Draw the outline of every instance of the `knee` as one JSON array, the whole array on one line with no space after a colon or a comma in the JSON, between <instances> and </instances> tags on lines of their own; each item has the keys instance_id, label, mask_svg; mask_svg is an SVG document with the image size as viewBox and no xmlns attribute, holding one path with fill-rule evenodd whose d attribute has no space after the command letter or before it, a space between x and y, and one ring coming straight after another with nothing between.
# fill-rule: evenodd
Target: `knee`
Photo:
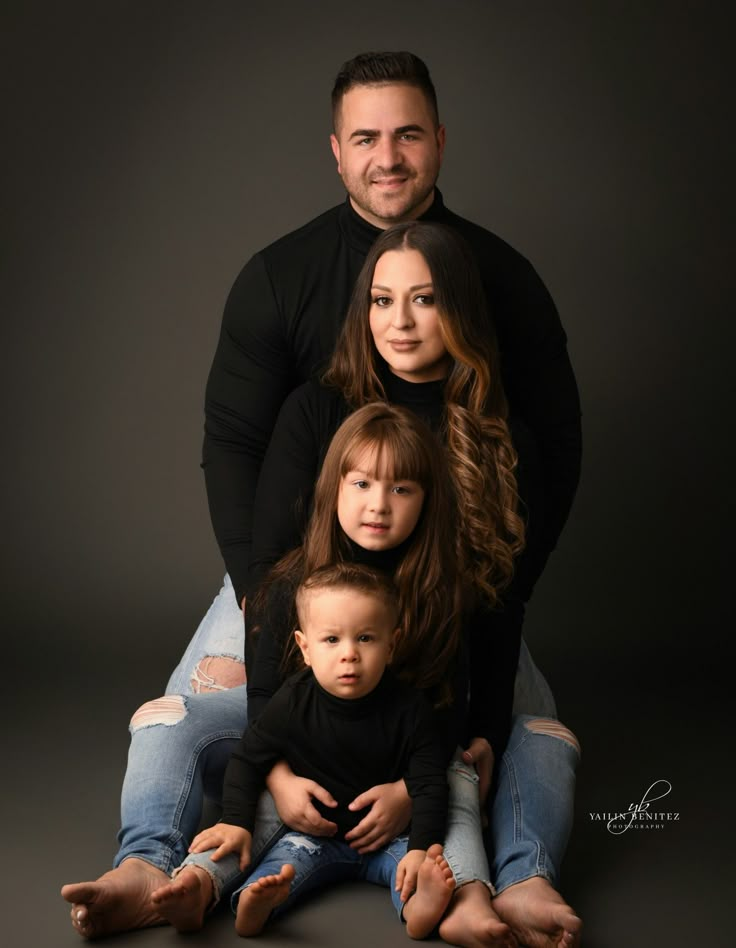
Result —
<instances>
[{"instance_id":1,"label":"knee","mask_svg":"<svg viewBox=\"0 0 736 948\"><path fill-rule=\"evenodd\" d=\"M575 734L560 722L554 719L548 718L534 718L532 717L524 722L524 727L529 731L533 733L553 737L563 741L572 747L576 752L579 757L581 753L580 743Z\"/></svg>"},{"instance_id":2,"label":"knee","mask_svg":"<svg viewBox=\"0 0 736 948\"><path fill-rule=\"evenodd\" d=\"M244 662L240 659L228 656L212 656L208 655L199 661L195 667L190 680L191 687L194 693L199 693L228 690L241 685L245 683L246 679Z\"/></svg>"},{"instance_id":3,"label":"knee","mask_svg":"<svg viewBox=\"0 0 736 948\"><path fill-rule=\"evenodd\" d=\"M187 709L184 697L180 695L167 695L144 703L133 715L130 722L130 733L141 729L158 725L171 726L178 724L187 714Z\"/></svg>"}]
</instances>

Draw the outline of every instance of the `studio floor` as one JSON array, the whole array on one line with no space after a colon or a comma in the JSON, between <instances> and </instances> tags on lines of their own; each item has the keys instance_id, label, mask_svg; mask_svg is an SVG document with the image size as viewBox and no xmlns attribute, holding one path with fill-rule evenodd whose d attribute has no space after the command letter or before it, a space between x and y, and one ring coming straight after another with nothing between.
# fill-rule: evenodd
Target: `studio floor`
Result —
<instances>
[{"instance_id":1,"label":"studio floor","mask_svg":"<svg viewBox=\"0 0 736 948\"><path fill-rule=\"evenodd\" d=\"M728 849L722 844L729 829L726 779L714 783L719 754L728 746L724 731L705 726L706 706L694 683L714 680L711 672L690 664L640 656L622 672L621 661L602 656L585 662L585 672L541 662L559 695L560 715L580 735L584 755L578 777L576 816L560 889L585 921L585 948L668 948L672 946L726 946L726 905L718 896L726 887ZM154 656L145 669L124 666L125 654L45 657L42 687L24 695L20 726L7 736L5 793L8 797L4 893L7 945L68 947L81 941L69 926L67 909L58 892L62 883L96 877L108 867L115 845L119 788L124 769L130 702L152 696L165 659ZM317 945L328 948L406 945L406 936L393 913L387 892L366 885L350 884L313 898L252 942L281 948ZM173 948L183 942L221 947L237 944L229 910L213 915L203 932L182 937L166 927L119 935L105 941L121 948ZM618 834L609 832L605 814L629 809L658 780L668 780L672 790L657 806L671 817ZM93 666L115 673L120 684L110 691L94 684Z\"/></svg>"}]
</instances>

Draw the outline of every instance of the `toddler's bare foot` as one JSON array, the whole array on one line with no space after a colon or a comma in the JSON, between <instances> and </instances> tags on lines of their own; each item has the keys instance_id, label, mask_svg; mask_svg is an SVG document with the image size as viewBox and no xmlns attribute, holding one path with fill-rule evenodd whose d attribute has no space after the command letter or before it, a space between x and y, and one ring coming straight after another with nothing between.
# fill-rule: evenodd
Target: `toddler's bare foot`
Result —
<instances>
[{"instance_id":1,"label":"toddler's bare foot","mask_svg":"<svg viewBox=\"0 0 736 948\"><path fill-rule=\"evenodd\" d=\"M182 870L173 881L155 890L150 898L163 918L172 924L178 932L186 932L198 930L202 928L206 911L212 901L213 893L212 879L206 871L195 866L191 866Z\"/></svg>"},{"instance_id":2,"label":"toddler's bare foot","mask_svg":"<svg viewBox=\"0 0 736 948\"><path fill-rule=\"evenodd\" d=\"M501 921L493 908L490 891L482 882L476 881L465 885L457 890L447 914L440 924L439 933L444 942L464 948L517 948L517 942L508 925Z\"/></svg>"},{"instance_id":3,"label":"toddler's bare foot","mask_svg":"<svg viewBox=\"0 0 736 948\"><path fill-rule=\"evenodd\" d=\"M241 936L246 937L256 935L261 932L273 909L284 901L288 897L290 886L295 874L293 866L287 863L283 865L279 874L264 876L243 890L239 898L235 924L236 932Z\"/></svg>"},{"instance_id":4,"label":"toddler's bare foot","mask_svg":"<svg viewBox=\"0 0 736 948\"><path fill-rule=\"evenodd\" d=\"M531 948L579 948L583 922L564 901L558 892L542 877L532 877L507 888L493 900L493 905L501 919L508 924L520 943Z\"/></svg>"},{"instance_id":5,"label":"toddler's bare foot","mask_svg":"<svg viewBox=\"0 0 736 948\"><path fill-rule=\"evenodd\" d=\"M123 861L119 867L106 873L95 881L64 885L61 890L62 897L72 904L71 913L72 924L79 934L89 939L129 930L164 924L164 920L152 906L150 900L152 891L170 880L165 873L144 860L132 857Z\"/></svg>"},{"instance_id":6,"label":"toddler's bare foot","mask_svg":"<svg viewBox=\"0 0 736 948\"><path fill-rule=\"evenodd\" d=\"M406 902L403 912L407 933L412 938L421 939L426 937L438 924L451 900L455 886L453 874L443 854L442 846L434 843L427 851L426 858L418 870L416 890Z\"/></svg>"}]
</instances>

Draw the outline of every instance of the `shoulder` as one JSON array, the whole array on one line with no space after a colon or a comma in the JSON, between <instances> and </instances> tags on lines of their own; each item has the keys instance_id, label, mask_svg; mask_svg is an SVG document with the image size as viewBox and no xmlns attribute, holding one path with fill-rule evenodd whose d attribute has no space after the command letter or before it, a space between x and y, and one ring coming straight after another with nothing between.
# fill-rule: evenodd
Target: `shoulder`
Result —
<instances>
[{"instance_id":1,"label":"shoulder","mask_svg":"<svg viewBox=\"0 0 736 948\"><path fill-rule=\"evenodd\" d=\"M500 236L484 227L457 214L445 207L443 218L445 223L460 233L473 250L484 273L487 267L497 268L499 275L510 272L535 273L534 268L528 259Z\"/></svg>"},{"instance_id":2,"label":"shoulder","mask_svg":"<svg viewBox=\"0 0 736 948\"><path fill-rule=\"evenodd\" d=\"M329 253L331 247L336 247L341 242L340 217L341 205L337 205L302 226L273 242L251 256L238 274L231 290L229 300L230 304L239 304L243 298L260 297L273 294L277 289L294 284L298 285L300 276L311 271L318 272L320 264Z\"/></svg>"},{"instance_id":3,"label":"shoulder","mask_svg":"<svg viewBox=\"0 0 736 948\"><path fill-rule=\"evenodd\" d=\"M261 257L268 268L287 268L297 262L302 266L305 258L320 258L327 243L341 240L340 215L343 205L341 204L330 209L293 231L276 240L261 250L257 256Z\"/></svg>"}]
</instances>

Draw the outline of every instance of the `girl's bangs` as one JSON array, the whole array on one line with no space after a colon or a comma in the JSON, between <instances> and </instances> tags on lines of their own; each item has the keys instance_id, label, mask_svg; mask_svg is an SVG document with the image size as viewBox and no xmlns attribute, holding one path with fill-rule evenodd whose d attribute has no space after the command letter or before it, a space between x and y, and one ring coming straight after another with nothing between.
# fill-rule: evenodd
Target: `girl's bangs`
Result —
<instances>
[{"instance_id":1,"label":"girl's bangs","mask_svg":"<svg viewBox=\"0 0 736 948\"><path fill-rule=\"evenodd\" d=\"M426 486L430 479L429 462L426 448L413 430L400 430L393 425L373 425L358 434L344 456L341 473L343 477L348 471L359 469L374 478L384 480L410 480ZM371 453L370 464L371 470L366 470L366 453Z\"/></svg>"}]
</instances>

